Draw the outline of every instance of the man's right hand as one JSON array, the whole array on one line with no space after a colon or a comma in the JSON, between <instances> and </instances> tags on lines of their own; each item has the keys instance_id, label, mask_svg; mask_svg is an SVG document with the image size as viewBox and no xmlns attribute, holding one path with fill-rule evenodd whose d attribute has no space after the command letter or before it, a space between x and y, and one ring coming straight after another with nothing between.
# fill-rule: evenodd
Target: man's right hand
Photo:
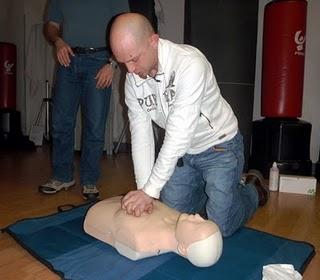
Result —
<instances>
[{"instance_id":1,"label":"man's right hand","mask_svg":"<svg viewBox=\"0 0 320 280\"><path fill-rule=\"evenodd\" d=\"M71 48L62 38L58 38L55 42L54 44L56 48L56 52L57 58L59 62L62 66L68 67L69 66L71 61L70 56L74 56L74 54Z\"/></svg>"},{"instance_id":2,"label":"man's right hand","mask_svg":"<svg viewBox=\"0 0 320 280\"><path fill-rule=\"evenodd\" d=\"M137 217L141 216L144 213L151 214L153 210L154 200L154 199L147 194L142 190L133 190L135 191L131 191L124 196L121 201L121 205L122 209L126 211L127 214L136 216Z\"/></svg>"}]
</instances>

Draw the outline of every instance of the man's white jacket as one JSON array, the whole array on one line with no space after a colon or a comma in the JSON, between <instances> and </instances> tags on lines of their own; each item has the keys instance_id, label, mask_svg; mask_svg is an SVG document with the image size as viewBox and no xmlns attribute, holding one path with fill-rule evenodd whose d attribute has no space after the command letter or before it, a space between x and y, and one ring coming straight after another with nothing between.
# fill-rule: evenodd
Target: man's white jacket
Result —
<instances>
[{"instance_id":1,"label":"man's white jacket","mask_svg":"<svg viewBox=\"0 0 320 280\"><path fill-rule=\"evenodd\" d=\"M221 95L211 65L200 51L192 46L175 44L167 40L160 39L158 47L158 74L153 78L143 79L134 74L128 73L126 77L125 90L125 100L128 107L128 114L130 123L132 154L137 187L152 197L159 198L161 190L174 172L178 159L187 153L192 154L198 154L218 144L231 139L236 135L238 128L237 120L230 106ZM152 125L152 120L165 130L164 141L156 161L154 163L155 146Z\"/></svg>"}]
</instances>

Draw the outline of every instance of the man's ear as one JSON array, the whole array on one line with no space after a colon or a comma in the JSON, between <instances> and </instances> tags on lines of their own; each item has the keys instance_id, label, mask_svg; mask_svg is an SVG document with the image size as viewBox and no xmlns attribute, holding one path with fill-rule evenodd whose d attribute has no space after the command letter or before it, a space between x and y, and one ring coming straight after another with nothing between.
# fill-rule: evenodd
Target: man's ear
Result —
<instances>
[{"instance_id":1,"label":"man's ear","mask_svg":"<svg viewBox=\"0 0 320 280\"><path fill-rule=\"evenodd\" d=\"M187 257L187 249L183 244L179 243L177 249L179 253L180 254L185 257Z\"/></svg>"},{"instance_id":2,"label":"man's ear","mask_svg":"<svg viewBox=\"0 0 320 280\"><path fill-rule=\"evenodd\" d=\"M150 44L153 46L157 46L159 39L159 35L155 33L151 35L150 40Z\"/></svg>"}]
</instances>

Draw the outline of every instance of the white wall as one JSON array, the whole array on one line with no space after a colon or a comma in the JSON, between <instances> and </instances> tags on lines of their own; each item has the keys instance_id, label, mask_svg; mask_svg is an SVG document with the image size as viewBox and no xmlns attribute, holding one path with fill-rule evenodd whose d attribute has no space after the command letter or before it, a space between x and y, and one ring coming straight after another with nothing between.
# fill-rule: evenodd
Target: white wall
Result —
<instances>
[{"instance_id":1,"label":"white wall","mask_svg":"<svg viewBox=\"0 0 320 280\"><path fill-rule=\"evenodd\" d=\"M43 17L43 12L46 4L46 0L0 0L0 41L14 43L17 48L17 93L16 91L17 102L16 109L21 112L21 122L23 133L26 133L26 121L25 117L26 113L25 94L25 78L24 74L25 62L25 40L29 33L32 23L41 22Z\"/></svg>"},{"instance_id":2,"label":"white wall","mask_svg":"<svg viewBox=\"0 0 320 280\"><path fill-rule=\"evenodd\" d=\"M184 39L184 6L185 0L155 0L155 8L158 19L158 31L161 37L178 43L183 43Z\"/></svg>"},{"instance_id":3,"label":"white wall","mask_svg":"<svg viewBox=\"0 0 320 280\"><path fill-rule=\"evenodd\" d=\"M320 141L320 112L319 108L320 100L320 57L319 53L320 47L320 38L319 34L320 18L320 0L308 0L308 7L306 41L305 71L302 115L301 119L309 122L312 124L311 145L310 150L311 160L314 162L318 161ZM256 66L256 71L253 120L262 118L260 113L261 113L260 107L261 103L261 71L262 49L262 38L263 22L264 6L271 1L269 0L259 0L259 7L258 30Z\"/></svg>"},{"instance_id":4,"label":"white wall","mask_svg":"<svg viewBox=\"0 0 320 280\"><path fill-rule=\"evenodd\" d=\"M319 31L320 21L320 0L308 0L307 33L305 67L304 92L302 119L308 121L312 124L311 147L310 152L312 161L315 162L318 160L320 144L320 112L319 108L320 104L320 57L319 53L320 47L320 35Z\"/></svg>"},{"instance_id":5,"label":"white wall","mask_svg":"<svg viewBox=\"0 0 320 280\"><path fill-rule=\"evenodd\" d=\"M16 68L17 74L17 91L16 95L17 105L16 103L17 110L21 112L23 117L24 111L24 104L23 93L24 89L23 76L24 58L23 47L24 43L23 28L24 17L23 13L23 9L24 5L18 0L1 0L1 4L0 21L1 25L0 32L0 41L14 43L17 47L17 63Z\"/></svg>"},{"instance_id":6,"label":"white wall","mask_svg":"<svg viewBox=\"0 0 320 280\"><path fill-rule=\"evenodd\" d=\"M0 35L0 41L6 41L6 35L5 37L6 31L6 29L8 17L7 18L8 12L8 2L5 0L0 0Z\"/></svg>"}]
</instances>

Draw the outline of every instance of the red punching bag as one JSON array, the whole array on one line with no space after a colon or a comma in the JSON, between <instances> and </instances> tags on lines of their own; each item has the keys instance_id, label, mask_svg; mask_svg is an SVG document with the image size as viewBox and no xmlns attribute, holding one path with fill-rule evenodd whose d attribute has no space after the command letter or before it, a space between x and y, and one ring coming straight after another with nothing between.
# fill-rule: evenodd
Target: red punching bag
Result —
<instances>
[{"instance_id":1,"label":"red punching bag","mask_svg":"<svg viewBox=\"0 0 320 280\"><path fill-rule=\"evenodd\" d=\"M267 117L277 117L292 118L301 117L302 107L303 89L305 50L306 18L307 12L307 1L301 0L277 0L269 3L265 6L264 15L263 47L262 70L262 81L261 92L262 96L261 105L261 115Z\"/></svg>"},{"instance_id":2,"label":"red punching bag","mask_svg":"<svg viewBox=\"0 0 320 280\"><path fill-rule=\"evenodd\" d=\"M16 105L16 46L13 44L0 42L0 109L15 109Z\"/></svg>"}]
</instances>

